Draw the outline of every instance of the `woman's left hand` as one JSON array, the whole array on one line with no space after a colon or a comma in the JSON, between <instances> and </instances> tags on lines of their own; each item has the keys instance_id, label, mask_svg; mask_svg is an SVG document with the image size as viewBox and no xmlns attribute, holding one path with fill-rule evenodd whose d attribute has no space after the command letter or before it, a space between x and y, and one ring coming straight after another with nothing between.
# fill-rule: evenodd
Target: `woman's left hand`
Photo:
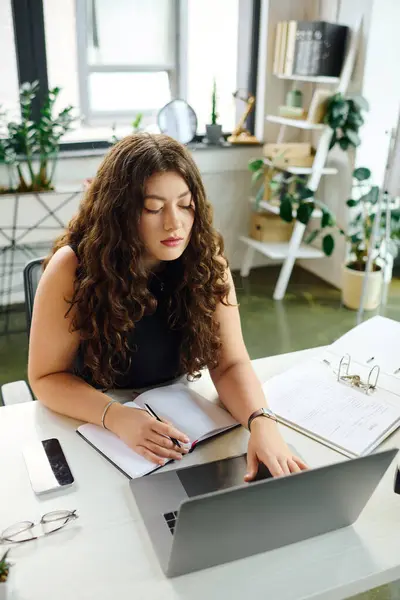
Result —
<instances>
[{"instance_id":1,"label":"woman's left hand","mask_svg":"<svg viewBox=\"0 0 400 600\"><path fill-rule=\"evenodd\" d=\"M251 481L256 477L258 469L259 463L263 463L274 477L285 475L307 469L307 465L298 457L292 453L280 434L277 423L271 419L264 417L258 417L252 421L247 454L247 473L245 477L245 481Z\"/></svg>"}]
</instances>

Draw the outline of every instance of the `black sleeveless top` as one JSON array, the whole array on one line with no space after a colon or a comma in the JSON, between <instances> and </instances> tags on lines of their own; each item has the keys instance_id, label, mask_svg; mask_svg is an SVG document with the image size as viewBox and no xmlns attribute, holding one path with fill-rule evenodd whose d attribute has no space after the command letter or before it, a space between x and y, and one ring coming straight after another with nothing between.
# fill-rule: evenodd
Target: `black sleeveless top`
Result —
<instances>
[{"instance_id":1,"label":"black sleeveless top","mask_svg":"<svg viewBox=\"0 0 400 600\"><path fill-rule=\"evenodd\" d=\"M145 316L135 324L134 330L128 334L128 343L132 351L129 356L130 360L130 368L124 370L123 365L116 365L118 371L123 372L116 375L114 387L119 388L139 388L156 385L169 381L183 374L180 368L180 356L182 333L180 329L172 329L168 322L169 312L168 308L169 300L181 275L181 264L179 260L165 263L165 268L156 274L150 274L148 285L149 290L157 300L157 309L153 314ZM82 344L78 350L73 372L95 387L100 387L93 380L91 374L84 364L84 354ZM76 249L71 245L72 248L77 255Z\"/></svg>"}]
</instances>

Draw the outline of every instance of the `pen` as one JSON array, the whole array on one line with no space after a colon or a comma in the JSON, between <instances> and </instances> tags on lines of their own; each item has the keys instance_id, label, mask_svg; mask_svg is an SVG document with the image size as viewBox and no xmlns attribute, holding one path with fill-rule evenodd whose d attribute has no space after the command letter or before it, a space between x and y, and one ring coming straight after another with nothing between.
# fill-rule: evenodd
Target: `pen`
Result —
<instances>
[{"instance_id":1,"label":"pen","mask_svg":"<svg viewBox=\"0 0 400 600\"><path fill-rule=\"evenodd\" d=\"M163 422L158 416L155 412L148 404L144 403L144 405L148 412L160 422ZM181 446L177 439L170 437L171 441L177 446L180 448Z\"/></svg>"},{"instance_id":2,"label":"pen","mask_svg":"<svg viewBox=\"0 0 400 600\"><path fill-rule=\"evenodd\" d=\"M371 357L371 358L367 360L367 363L369 363L374 360L375 357Z\"/></svg>"}]
</instances>

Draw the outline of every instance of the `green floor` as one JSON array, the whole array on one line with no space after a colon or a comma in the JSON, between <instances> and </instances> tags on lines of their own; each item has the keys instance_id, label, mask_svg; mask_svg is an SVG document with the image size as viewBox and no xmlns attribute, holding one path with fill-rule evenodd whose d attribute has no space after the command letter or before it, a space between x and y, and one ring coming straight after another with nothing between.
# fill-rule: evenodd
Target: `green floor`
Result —
<instances>
[{"instance_id":1,"label":"green floor","mask_svg":"<svg viewBox=\"0 0 400 600\"><path fill-rule=\"evenodd\" d=\"M295 269L292 275L285 300L281 302L273 301L272 294L279 271L276 267L253 269L248 279L242 279L238 273L234 273L234 277L239 301L243 333L251 358L273 355L322 345L329 344L356 324L356 313L348 310L341 306L339 291L327 285L319 279L300 269ZM27 348L27 338L24 332L0 338L0 385L7 382L26 378ZM400 584L395 583L358 596L357 600L400 600ZM389 317L400 321L400 279L394 279L391 285L388 304L383 314ZM12 315L12 326L17 329L24 328L25 318L23 311ZM0 319L0 333L3 325ZM366 317L373 316L369 312Z\"/></svg>"}]
</instances>

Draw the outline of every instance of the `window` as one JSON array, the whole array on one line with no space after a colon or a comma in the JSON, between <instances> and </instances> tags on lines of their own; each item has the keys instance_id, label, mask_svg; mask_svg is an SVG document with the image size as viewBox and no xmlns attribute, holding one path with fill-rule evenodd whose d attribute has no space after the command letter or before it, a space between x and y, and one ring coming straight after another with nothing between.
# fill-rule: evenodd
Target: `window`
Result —
<instances>
[{"instance_id":1,"label":"window","mask_svg":"<svg viewBox=\"0 0 400 600\"><path fill-rule=\"evenodd\" d=\"M238 18L239 0L188 0L187 7L187 82L186 99L196 112L198 120L198 132L205 133L205 126L211 122L211 97L213 81L215 77L217 92L217 111L223 131L232 131L236 123L236 110L233 94L238 86L237 76L238 54L237 50L239 27Z\"/></svg>"},{"instance_id":2,"label":"window","mask_svg":"<svg viewBox=\"0 0 400 600\"><path fill-rule=\"evenodd\" d=\"M5 110L10 111L14 110L18 104L18 95L19 87L15 47L11 4L11 0L2 0L0 3L0 55L2 58L0 65L0 111Z\"/></svg>"},{"instance_id":3,"label":"window","mask_svg":"<svg viewBox=\"0 0 400 600\"><path fill-rule=\"evenodd\" d=\"M117 134L123 135L131 130L131 123L140 111L143 115L143 126L155 125L159 109L174 98L185 98L196 112L198 120L197 133L202 136L211 118L211 96L214 78L217 86L217 113L224 132L232 131L245 107L234 101L233 94L237 88L248 89L251 60L254 68L254 54L251 50L252 32L259 26L255 15L259 6L259 0L65 0L58 2L51 0L24 0L26 8L19 10L15 18L23 34L17 36L18 60L20 65L28 35L31 50L24 52L24 81L40 78L42 88L58 86L62 89L57 108L71 104L76 107L81 120L76 129L64 138L64 142L76 142L94 140L105 143L111 138L113 125L117 126ZM35 53L35 45L42 45L42 52ZM32 19L26 20L26 10L31 13ZM1 1L0 18L5 10ZM0 44L5 43L3 35Z\"/></svg>"},{"instance_id":4,"label":"window","mask_svg":"<svg viewBox=\"0 0 400 600\"><path fill-rule=\"evenodd\" d=\"M132 119L133 113L140 111L154 117L159 109L176 95L177 90L176 37L177 32L175 0L155 0L151 2L138 0L78 0L79 17L77 23L81 97L81 106L88 122L101 118L112 118L124 121Z\"/></svg>"}]
</instances>

